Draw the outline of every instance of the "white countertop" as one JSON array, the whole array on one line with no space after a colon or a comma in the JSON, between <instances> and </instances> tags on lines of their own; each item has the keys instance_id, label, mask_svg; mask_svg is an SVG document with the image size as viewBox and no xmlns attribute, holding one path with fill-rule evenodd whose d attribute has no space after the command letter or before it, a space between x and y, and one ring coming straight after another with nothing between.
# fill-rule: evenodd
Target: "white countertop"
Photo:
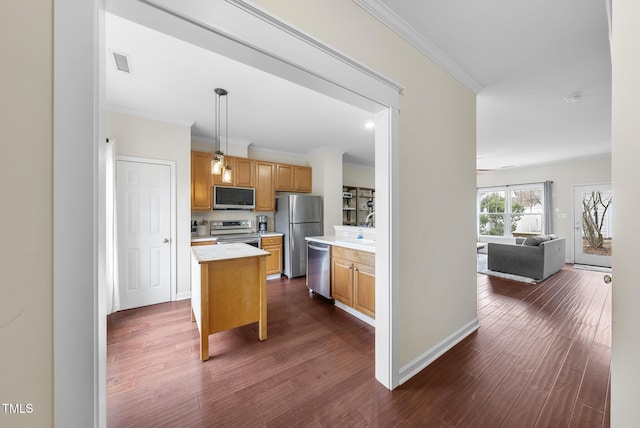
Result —
<instances>
[{"instance_id":1,"label":"white countertop","mask_svg":"<svg viewBox=\"0 0 640 428\"><path fill-rule=\"evenodd\" d=\"M229 244L212 245L208 245L191 247L192 254L200 264L210 262L233 259L250 257L265 256L269 255L270 253L247 244L243 243L227 243Z\"/></svg>"},{"instance_id":2,"label":"white countertop","mask_svg":"<svg viewBox=\"0 0 640 428\"><path fill-rule=\"evenodd\" d=\"M277 232L262 232L264 233L260 233L260 237L272 237L283 236L283 233Z\"/></svg>"},{"instance_id":3,"label":"white countertop","mask_svg":"<svg viewBox=\"0 0 640 428\"><path fill-rule=\"evenodd\" d=\"M375 253L375 241L370 239L363 239L351 238L336 236L313 236L304 238L308 241L323 243L336 246L373 253Z\"/></svg>"},{"instance_id":4,"label":"white countertop","mask_svg":"<svg viewBox=\"0 0 640 428\"><path fill-rule=\"evenodd\" d=\"M191 242L197 242L210 241L214 241L218 238L216 236L206 235L202 236L192 236L191 238Z\"/></svg>"}]
</instances>

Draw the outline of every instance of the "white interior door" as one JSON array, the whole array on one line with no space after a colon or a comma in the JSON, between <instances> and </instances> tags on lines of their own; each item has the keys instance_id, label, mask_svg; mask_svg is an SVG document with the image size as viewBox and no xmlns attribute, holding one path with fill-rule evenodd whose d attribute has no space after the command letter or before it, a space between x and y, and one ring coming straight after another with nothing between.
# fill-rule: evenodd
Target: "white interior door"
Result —
<instances>
[{"instance_id":1,"label":"white interior door","mask_svg":"<svg viewBox=\"0 0 640 428\"><path fill-rule=\"evenodd\" d=\"M120 304L120 309L126 309L170 301L171 265L170 226L171 222L171 171L168 165L118 160L116 168L116 181L118 252Z\"/></svg>"},{"instance_id":2,"label":"white interior door","mask_svg":"<svg viewBox=\"0 0 640 428\"><path fill-rule=\"evenodd\" d=\"M575 186L575 200L574 211L575 215L574 252L574 263L583 264L597 266L611 267L611 259L613 227L612 220L613 206L611 184L596 184L594 185L583 185Z\"/></svg>"}]
</instances>

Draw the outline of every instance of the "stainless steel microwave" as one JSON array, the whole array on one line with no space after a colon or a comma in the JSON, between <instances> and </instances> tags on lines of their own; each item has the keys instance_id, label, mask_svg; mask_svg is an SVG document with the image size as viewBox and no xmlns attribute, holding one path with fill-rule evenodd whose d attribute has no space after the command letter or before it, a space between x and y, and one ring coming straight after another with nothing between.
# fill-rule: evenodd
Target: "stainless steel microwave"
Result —
<instances>
[{"instance_id":1,"label":"stainless steel microwave","mask_svg":"<svg viewBox=\"0 0 640 428\"><path fill-rule=\"evenodd\" d=\"M219 186L213 186L213 209L238 210L246 210L255 209L255 189L250 188Z\"/></svg>"}]
</instances>

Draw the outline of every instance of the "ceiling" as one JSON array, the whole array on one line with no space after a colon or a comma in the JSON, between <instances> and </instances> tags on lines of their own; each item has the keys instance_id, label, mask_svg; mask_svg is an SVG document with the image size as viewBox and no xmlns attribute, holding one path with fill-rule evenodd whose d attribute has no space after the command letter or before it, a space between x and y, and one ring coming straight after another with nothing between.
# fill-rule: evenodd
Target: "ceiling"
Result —
<instances>
[{"instance_id":1,"label":"ceiling","mask_svg":"<svg viewBox=\"0 0 640 428\"><path fill-rule=\"evenodd\" d=\"M607 13L604 0L539 0L535 2L460 0L444 2L427 1L355 0L477 93L477 169L496 169L549 163L569 159L610 155L611 79ZM373 114L107 13L106 24L106 44L108 56L106 98L109 108L184 123L193 123L192 136L211 140L214 136L214 88L221 87L229 92L229 138L252 143L252 147L305 155L320 149L342 150L346 162L374 166L373 131L363 125L373 119ZM128 55L131 73L116 71L111 51ZM579 102L567 103L565 98L578 94Z\"/></svg>"}]
</instances>

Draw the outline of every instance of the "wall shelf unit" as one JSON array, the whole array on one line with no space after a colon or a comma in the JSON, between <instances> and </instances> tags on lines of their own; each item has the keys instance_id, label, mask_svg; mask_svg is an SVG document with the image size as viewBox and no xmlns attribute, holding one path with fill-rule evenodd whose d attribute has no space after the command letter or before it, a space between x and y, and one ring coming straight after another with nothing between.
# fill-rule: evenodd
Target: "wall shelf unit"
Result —
<instances>
[{"instance_id":1,"label":"wall shelf unit","mask_svg":"<svg viewBox=\"0 0 640 428\"><path fill-rule=\"evenodd\" d=\"M366 223L366 217L375 210L375 189L362 187L348 186L343 186L343 225L360 226L369 226L374 224L375 217L371 223Z\"/></svg>"}]
</instances>

